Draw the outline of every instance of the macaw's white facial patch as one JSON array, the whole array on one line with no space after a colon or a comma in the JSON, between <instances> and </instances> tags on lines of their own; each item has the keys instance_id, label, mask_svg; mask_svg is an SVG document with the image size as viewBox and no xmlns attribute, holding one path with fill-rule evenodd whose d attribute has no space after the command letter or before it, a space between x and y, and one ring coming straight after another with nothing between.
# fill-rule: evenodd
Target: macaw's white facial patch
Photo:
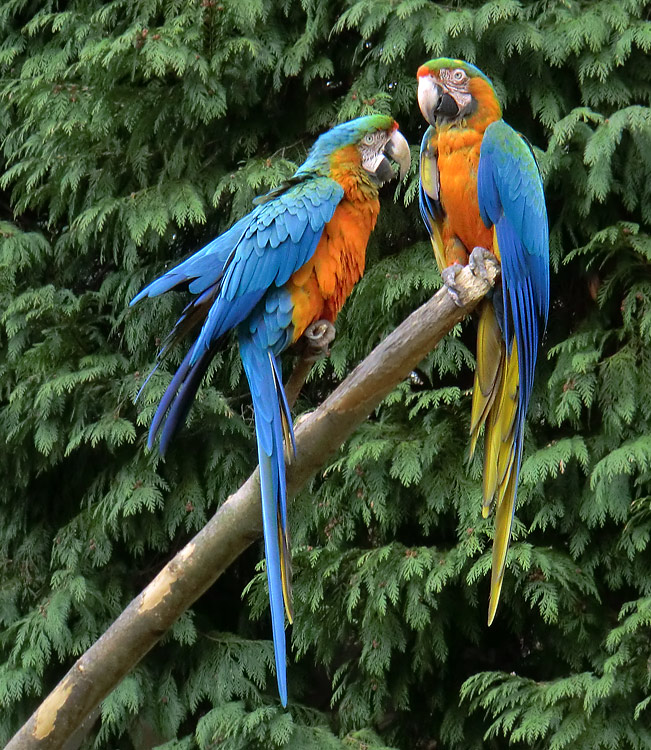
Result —
<instances>
[{"instance_id":1,"label":"macaw's white facial patch","mask_svg":"<svg viewBox=\"0 0 651 750\"><path fill-rule=\"evenodd\" d=\"M385 131L377 131L365 135L359 145L363 168L371 174L375 174L384 158L384 154L383 150L391 135Z\"/></svg>"},{"instance_id":2,"label":"macaw's white facial patch","mask_svg":"<svg viewBox=\"0 0 651 750\"><path fill-rule=\"evenodd\" d=\"M442 86L455 101L459 109L460 118L467 113L472 101L472 96L470 92L470 79L464 70L460 68L454 69L448 69L444 68L439 71L439 79Z\"/></svg>"},{"instance_id":3,"label":"macaw's white facial patch","mask_svg":"<svg viewBox=\"0 0 651 750\"><path fill-rule=\"evenodd\" d=\"M369 174L374 182L381 185L397 177L402 180L409 170L411 159L409 145L395 124L390 130L381 130L366 134L358 144L363 169ZM398 172L394 171L394 166L398 166Z\"/></svg>"}]
</instances>

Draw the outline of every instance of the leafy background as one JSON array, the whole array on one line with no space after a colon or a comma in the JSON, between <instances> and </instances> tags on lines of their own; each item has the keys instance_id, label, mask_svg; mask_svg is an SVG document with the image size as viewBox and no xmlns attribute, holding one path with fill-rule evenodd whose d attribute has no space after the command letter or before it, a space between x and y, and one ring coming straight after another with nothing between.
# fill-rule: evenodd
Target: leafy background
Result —
<instances>
[{"instance_id":1,"label":"leafy background","mask_svg":"<svg viewBox=\"0 0 651 750\"><path fill-rule=\"evenodd\" d=\"M424 0L71 0L67 3L14 0L0 3L0 443L0 740L6 742L75 660L255 466L251 405L234 346L215 360L189 421L164 463L145 450L146 428L170 375L159 372L136 407L133 400L184 300L177 294L129 309L130 298L169 263L185 257L248 210L253 197L291 174L318 132L341 120L373 111L391 112L414 145L425 127L416 107L415 69L431 56L458 56L478 64L494 81L509 121L535 143L544 175L551 223L553 303L530 412L515 534L498 619L489 630L485 623L492 521L480 519L480 462L467 463L474 329L468 321L401 384L295 501L290 515L295 551L297 617L291 638L289 712L277 702L260 545L245 553L108 698L80 747L87 748L484 748L649 748L651 601L651 238L651 28L648 4L638 0L558 0L431 3ZM415 204L416 174L402 193L384 192L382 215L368 250L368 270L339 319L332 358L317 365L295 413L312 409L376 343L440 284Z\"/></svg>"}]
</instances>

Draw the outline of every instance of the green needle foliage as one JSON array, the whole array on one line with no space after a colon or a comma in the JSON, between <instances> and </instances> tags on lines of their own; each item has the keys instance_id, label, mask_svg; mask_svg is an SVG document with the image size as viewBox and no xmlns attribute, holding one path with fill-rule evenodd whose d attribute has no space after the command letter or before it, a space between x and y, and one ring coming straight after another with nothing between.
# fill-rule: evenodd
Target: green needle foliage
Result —
<instances>
[{"instance_id":1,"label":"green needle foliage","mask_svg":"<svg viewBox=\"0 0 651 750\"><path fill-rule=\"evenodd\" d=\"M416 104L416 67L436 55L459 56L479 65L495 82L508 120L535 144L545 180L551 222L552 308L530 409L513 542L498 617L490 629L485 626L493 520L480 517L480 458L467 462L475 325L469 320L393 392L292 504L296 621L291 634L289 711L282 711L276 693L261 544L244 554L109 697L81 747L98 749L411 748L647 748L651 746L651 235L651 22L644 0L504 0L434 3L421 0L71 0L67 3L14 0L0 4L0 745L8 740L70 666L253 469L255 459L251 404L234 345L215 358L190 417L164 462L145 449L145 432L181 352L155 375L135 406L134 399L154 361L158 345L185 304L182 293L128 308L128 301L148 280L213 237L250 209L252 198L291 174L317 133L343 119L374 111L391 112L414 145L425 129ZM317 364L295 412L311 410L382 337L441 284L416 206L417 177L397 196L388 188L368 256L368 272L342 313L331 359Z\"/></svg>"}]
</instances>

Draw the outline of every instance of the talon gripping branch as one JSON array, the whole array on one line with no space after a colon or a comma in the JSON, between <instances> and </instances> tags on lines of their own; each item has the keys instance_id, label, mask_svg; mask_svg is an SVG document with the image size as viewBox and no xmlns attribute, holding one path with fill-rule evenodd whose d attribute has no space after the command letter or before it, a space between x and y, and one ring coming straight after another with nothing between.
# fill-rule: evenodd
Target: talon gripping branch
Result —
<instances>
[{"instance_id":1,"label":"talon gripping branch","mask_svg":"<svg viewBox=\"0 0 651 750\"><path fill-rule=\"evenodd\" d=\"M471 456L482 426L486 424L482 514L486 517L494 506L496 513L488 623L494 619L502 585L514 511L523 444L524 421L532 389L538 346L547 320L549 304L549 257L547 216L541 178L532 151L526 140L501 119L501 109L490 80L476 67L460 60L441 58L424 63L418 70L418 103L429 126L423 138L420 157L420 209L433 245L437 264L442 271L456 263L466 264L474 247L487 248L501 262L501 287L481 305L477 344L477 360L471 414Z\"/></svg>"}]
</instances>

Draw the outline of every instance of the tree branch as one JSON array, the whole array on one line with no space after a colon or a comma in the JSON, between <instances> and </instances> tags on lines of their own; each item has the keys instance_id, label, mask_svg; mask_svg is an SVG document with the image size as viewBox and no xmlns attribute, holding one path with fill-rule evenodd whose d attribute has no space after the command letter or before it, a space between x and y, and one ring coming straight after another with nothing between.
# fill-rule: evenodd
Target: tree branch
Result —
<instances>
[{"instance_id":1,"label":"tree branch","mask_svg":"<svg viewBox=\"0 0 651 750\"><path fill-rule=\"evenodd\" d=\"M230 564L262 533L258 474L257 469L246 482L226 500L206 526L170 561L109 628L76 662L57 686L8 744L6 750L49 749L61 748L87 717L159 640L181 614L208 589ZM288 469L288 495L293 496L338 448L353 431L466 314L472 310L495 282L499 266L487 262L488 281L475 275L467 266L457 276L455 285L464 307L457 306L445 288L412 314L381 343L296 430L297 458Z\"/></svg>"}]
</instances>

